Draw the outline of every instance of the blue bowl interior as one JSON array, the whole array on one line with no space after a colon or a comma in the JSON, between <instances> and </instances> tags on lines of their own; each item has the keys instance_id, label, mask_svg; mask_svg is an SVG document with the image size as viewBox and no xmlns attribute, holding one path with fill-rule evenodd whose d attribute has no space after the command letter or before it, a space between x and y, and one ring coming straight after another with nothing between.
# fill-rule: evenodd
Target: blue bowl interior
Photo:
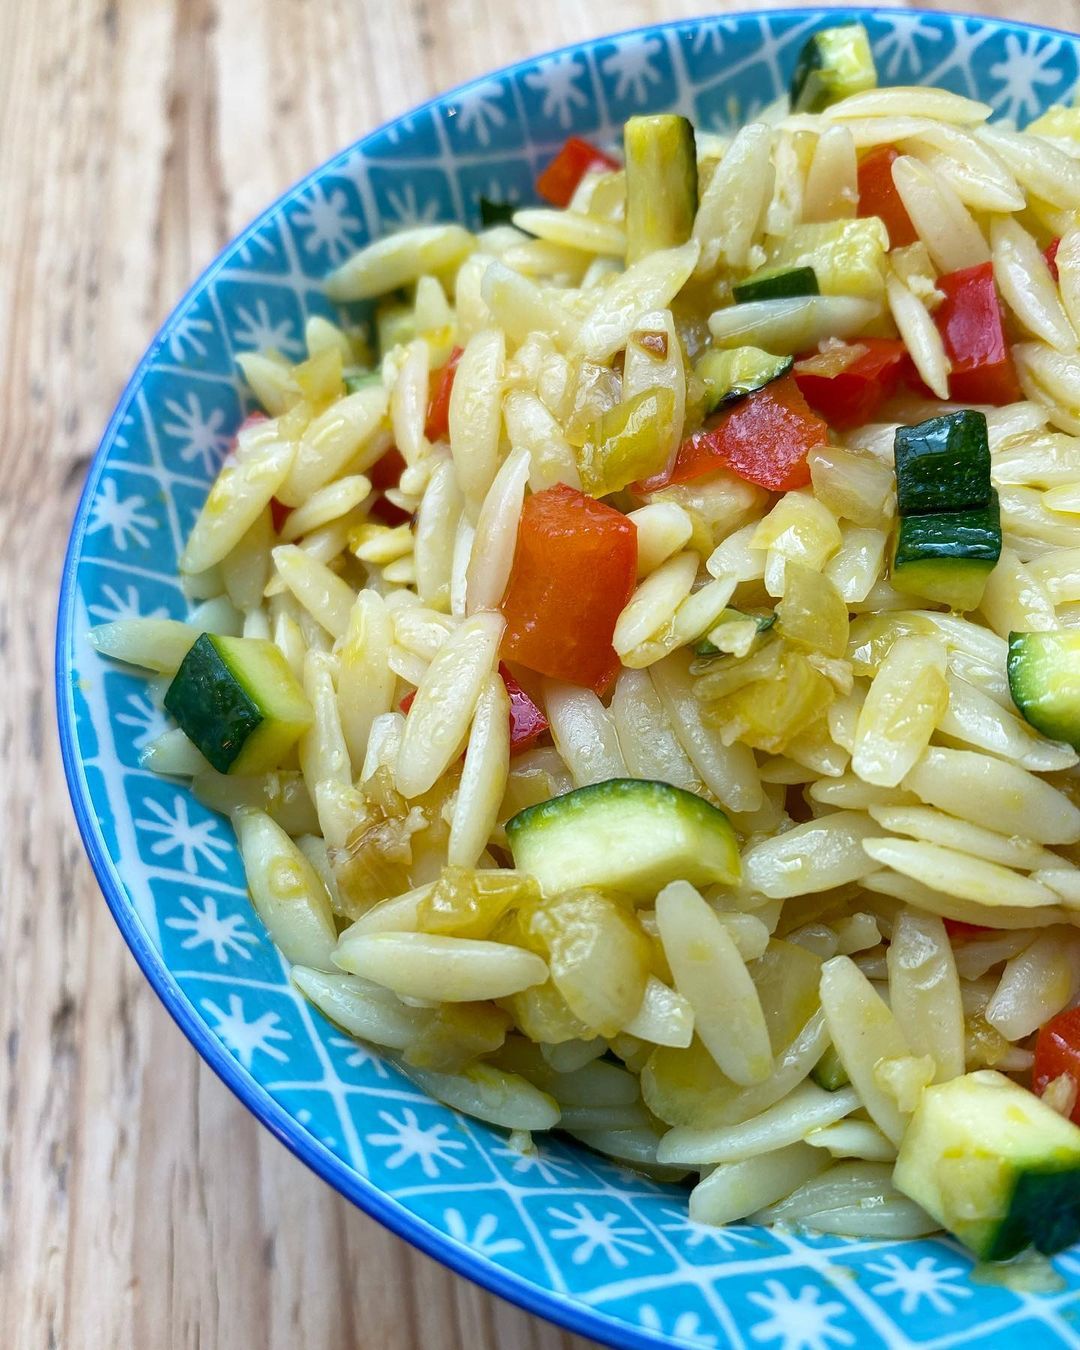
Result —
<instances>
[{"instance_id":1,"label":"blue bowl interior","mask_svg":"<svg viewBox=\"0 0 1080 1350\"><path fill-rule=\"evenodd\" d=\"M57 651L57 689L64 760L80 829L114 917L155 989L203 1057L278 1137L346 1196L440 1260L511 1299L584 1334L622 1346L777 1346L781 1350L958 1345L1005 1346L1032 1332L1048 1345L1075 1345L1080 1259L1058 1257L1061 1291L1039 1298L969 1281L970 1259L950 1240L859 1242L737 1227L711 1231L687 1221L684 1189L657 1185L558 1139L544 1139L534 1159L512 1154L501 1133L433 1103L381 1059L347 1039L292 991L282 962L250 907L227 823L198 804L183 785L139 769L138 751L164 727L141 679L96 658L83 637L90 625L119 617L186 615L176 572L177 555L232 435L251 401L235 372L236 353L263 345L298 357L308 314L338 315L320 290L320 277L365 242L406 223L458 219L478 225L478 197L528 202L537 172L569 132L611 141L632 112L678 108L710 131L743 122L783 90L800 44L826 13L805 10L688 21L587 42L491 75L435 100L367 137L302 180L224 251L179 304L138 367L103 438L75 518L63 580ZM1072 92L1078 76L1078 39L1059 33L963 16L863 10L883 82L937 84L984 99L1021 123Z\"/></svg>"}]
</instances>

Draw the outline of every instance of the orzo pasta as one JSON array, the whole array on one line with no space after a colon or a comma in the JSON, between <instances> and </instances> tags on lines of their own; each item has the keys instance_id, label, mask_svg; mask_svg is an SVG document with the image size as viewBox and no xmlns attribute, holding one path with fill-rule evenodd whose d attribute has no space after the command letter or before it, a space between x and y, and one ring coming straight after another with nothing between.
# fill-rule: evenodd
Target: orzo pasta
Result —
<instances>
[{"instance_id":1,"label":"orzo pasta","mask_svg":"<svg viewBox=\"0 0 1080 1350\"><path fill-rule=\"evenodd\" d=\"M675 114L631 118L618 156L574 139L538 180L546 201L478 231L433 223L374 242L327 278L327 293L352 320L311 319L306 360L252 352L240 364L260 411L242 424L179 561L196 609L190 622L127 619L94 630L98 650L158 677L175 724L144 756L234 821L253 903L304 996L341 1027L385 1051L441 1102L518 1133L554 1128L661 1178L691 1175L694 1219L794 1223L829 1233L891 1238L948 1227L985 1259L1059 1248L1080 1235L1080 425L1080 109L1060 107L1022 131L989 123L989 107L937 88L879 88L864 30L850 24L814 34L799 60L790 96L730 137L702 136Z\"/></svg>"}]
</instances>

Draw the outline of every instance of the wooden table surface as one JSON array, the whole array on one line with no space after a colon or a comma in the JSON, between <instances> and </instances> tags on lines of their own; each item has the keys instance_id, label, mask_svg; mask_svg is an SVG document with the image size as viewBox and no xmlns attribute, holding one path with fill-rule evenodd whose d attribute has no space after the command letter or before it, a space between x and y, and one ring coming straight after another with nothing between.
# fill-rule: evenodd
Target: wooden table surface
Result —
<instances>
[{"instance_id":1,"label":"wooden table surface","mask_svg":"<svg viewBox=\"0 0 1080 1350\"><path fill-rule=\"evenodd\" d=\"M573 40L708 7L671 0L0 0L0 668L8 688L0 701L0 1283L0 1345L4 1350L255 1347L324 1350L584 1350L586 1343L531 1319L421 1256L336 1195L263 1130L199 1060L144 981L111 921L77 838L59 763L51 688L55 596L67 527L97 438L132 366L178 295L228 238L290 181L363 132L436 91L501 64ZM965 0L962 8L1080 27L1080 0Z\"/></svg>"}]
</instances>

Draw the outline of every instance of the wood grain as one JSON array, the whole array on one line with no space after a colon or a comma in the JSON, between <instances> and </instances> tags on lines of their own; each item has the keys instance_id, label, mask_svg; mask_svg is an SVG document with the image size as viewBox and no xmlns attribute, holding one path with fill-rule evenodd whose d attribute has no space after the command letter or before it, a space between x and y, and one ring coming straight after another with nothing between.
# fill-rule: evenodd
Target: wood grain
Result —
<instances>
[{"instance_id":1,"label":"wood grain","mask_svg":"<svg viewBox=\"0 0 1080 1350\"><path fill-rule=\"evenodd\" d=\"M354 137L437 90L519 57L580 38L701 9L681 0L202 0L0 0L0 665L7 687L0 703L0 1335L4 1350L255 1347L324 1350L581 1350L585 1343L528 1317L423 1258L342 1200L263 1131L198 1059L136 970L102 902L76 836L55 745L51 682L54 606L64 539L91 452L128 373L175 298L233 232L293 179ZM984 11L1037 20L1048 12L1035 0L989 0ZM1053 21L1077 28L1079 0L1058 0Z\"/></svg>"}]
</instances>

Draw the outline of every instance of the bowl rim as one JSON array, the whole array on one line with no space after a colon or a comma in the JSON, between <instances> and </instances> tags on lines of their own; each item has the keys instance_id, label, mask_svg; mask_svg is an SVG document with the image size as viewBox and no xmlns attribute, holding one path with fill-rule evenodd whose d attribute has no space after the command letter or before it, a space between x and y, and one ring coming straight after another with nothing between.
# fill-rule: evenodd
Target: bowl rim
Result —
<instances>
[{"instance_id":1,"label":"bowl rim","mask_svg":"<svg viewBox=\"0 0 1080 1350\"><path fill-rule=\"evenodd\" d=\"M732 11L668 20L586 37L488 70L387 118L292 182L222 246L172 305L123 388L95 450L74 511L61 574L54 647L54 690L62 764L77 827L97 882L119 931L153 991L202 1060L270 1133L322 1180L395 1235L446 1267L531 1314L617 1350L669 1350L673 1343L667 1335L636 1326L502 1267L449 1236L378 1187L311 1134L249 1072L200 1017L144 931L109 852L87 788L77 741L72 676L76 581L92 501L107 464L107 452L178 316L224 267L233 252L322 175L329 166L405 119L430 111L493 79L511 76L542 61L620 39L691 28L719 17L741 23L770 18L924 15L934 19L961 19L1007 31L1042 33L1065 39L1080 48L1080 36L1061 28L961 10L920 11L890 6L821 4Z\"/></svg>"}]
</instances>

